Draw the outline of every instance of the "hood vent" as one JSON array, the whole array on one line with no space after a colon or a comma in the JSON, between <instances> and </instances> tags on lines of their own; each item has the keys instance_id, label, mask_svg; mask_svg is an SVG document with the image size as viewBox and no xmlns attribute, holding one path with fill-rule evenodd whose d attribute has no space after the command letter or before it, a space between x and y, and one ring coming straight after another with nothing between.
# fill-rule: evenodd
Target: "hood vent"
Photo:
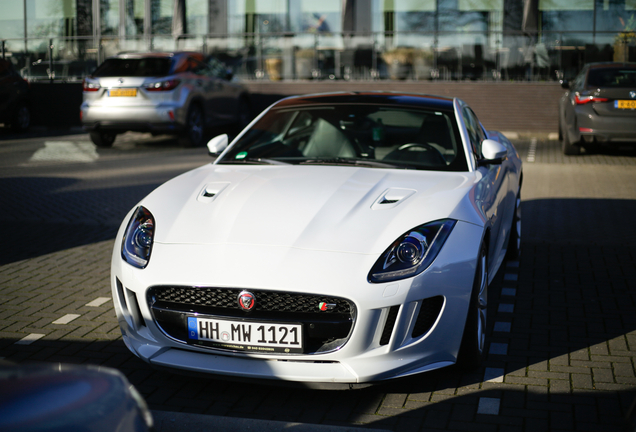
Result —
<instances>
[{"instance_id":1,"label":"hood vent","mask_svg":"<svg viewBox=\"0 0 636 432\"><path fill-rule=\"evenodd\" d=\"M392 208L398 205L406 199L418 191L411 189L391 188L382 193L378 199L374 203L371 208L374 210L379 210Z\"/></svg>"},{"instance_id":2,"label":"hood vent","mask_svg":"<svg viewBox=\"0 0 636 432\"><path fill-rule=\"evenodd\" d=\"M199 194L197 198L198 202L208 203L213 201L219 193L220 194L230 183L210 183L205 186Z\"/></svg>"}]
</instances>

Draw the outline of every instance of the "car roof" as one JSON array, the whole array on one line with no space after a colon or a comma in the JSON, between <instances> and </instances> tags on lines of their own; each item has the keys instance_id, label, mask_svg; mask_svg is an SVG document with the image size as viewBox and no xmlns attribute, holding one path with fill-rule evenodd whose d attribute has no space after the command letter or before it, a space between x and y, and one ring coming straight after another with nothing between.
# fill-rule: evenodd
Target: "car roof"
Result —
<instances>
[{"instance_id":1,"label":"car roof","mask_svg":"<svg viewBox=\"0 0 636 432\"><path fill-rule=\"evenodd\" d=\"M189 51L176 51L174 52L125 52L119 53L112 58L147 58L151 57L158 58L169 58L188 55L196 58L201 60L204 58L203 54L199 52Z\"/></svg>"},{"instance_id":2,"label":"car roof","mask_svg":"<svg viewBox=\"0 0 636 432\"><path fill-rule=\"evenodd\" d=\"M623 67L632 68L636 68L636 62L597 62L595 63L590 63L586 65L589 69L604 68Z\"/></svg>"},{"instance_id":3,"label":"car roof","mask_svg":"<svg viewBox=\"0 0 636 432\"><path fill-rule=\"evenodd\" d=\"M424 108L431 108L443 110L453 110L453 106L454 98L431 95L411 93L384 91L367 91L365 92L338 92L314 94L288 97L276 103L273 108L281 108L301 105L350 104L366 104L385 105L410 106Z\"/></svg>"}]
</instances>

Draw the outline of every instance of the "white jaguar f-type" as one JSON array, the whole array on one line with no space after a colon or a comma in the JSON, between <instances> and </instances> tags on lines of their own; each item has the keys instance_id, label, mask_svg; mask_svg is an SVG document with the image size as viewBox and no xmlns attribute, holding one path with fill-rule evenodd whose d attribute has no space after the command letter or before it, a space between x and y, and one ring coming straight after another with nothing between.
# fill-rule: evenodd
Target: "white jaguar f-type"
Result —
<instances>
[{"instance_id":1,"label":"white jaguar f-type","mask_svg":"<svg viewBox=\"0 0 636 432\"><path fill-rule=\"evenodd\" d=\"M213 163L183 174L159 187L129 212L118 233L112 259L112 294L124 342L135 355L155 366L236 378L292 381L315 387L361 386L458 364L468 367L478 365L485 353L488 286L506 256L519 254L521 161L511 142L500 133L485 130L471 109L460 99L384 92L322 94L287 98L270 106L230 143L224 134L209 141L210 154L220 154Z\"/></svg>"}]
</instances>

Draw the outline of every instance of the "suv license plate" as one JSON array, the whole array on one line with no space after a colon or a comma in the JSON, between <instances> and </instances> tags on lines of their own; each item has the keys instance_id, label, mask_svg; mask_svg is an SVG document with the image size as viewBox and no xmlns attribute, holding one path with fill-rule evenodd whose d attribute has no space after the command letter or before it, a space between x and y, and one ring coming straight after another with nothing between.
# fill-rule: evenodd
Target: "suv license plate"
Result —
<instances>
[{"instance_id":1,"label":"suv license plate","mask_svg":"<svg viewBox=\"0 0 636 432\"><path fill-rule=\"evenodd\" d=\"M137 93L137 89L112 89L110 90L109 91L109 96L112 97L136 97Z\"/></svg>"},{"instance_id":2,"label":"suv license plate","mask_svg":"<svg viewBox=\"0 0 636 432\"><path fill-rule=\"evenodd\" d=\"M267 322L241 321L195 317L187 317L188 337L193 342L201 342L207 346L253 352L267 352L298 353L302 352L302 324L284 324Z\"/></svg>"}]
</instances>

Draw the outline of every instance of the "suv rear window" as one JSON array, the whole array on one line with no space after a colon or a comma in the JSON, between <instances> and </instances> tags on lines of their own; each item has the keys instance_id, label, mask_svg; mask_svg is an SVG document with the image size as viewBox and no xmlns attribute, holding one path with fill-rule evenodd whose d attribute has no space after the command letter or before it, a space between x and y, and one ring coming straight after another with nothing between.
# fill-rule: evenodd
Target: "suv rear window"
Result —
<instances>
[{"instance_id":1,"label":"suv rear window","mask_svg":"<svg viewBox=\"0 0 636 432\"><path fill-rule=\"evenodd\" d=\"M116 76L139 77L159 77L169 75L172 64L172 59L168 58L138 58L132 59L112 58L106 60L103 64L98 67L92 75L94 77L112 77Z\"/></svg>"},{"instance_id":2,"label":"suv rear window","mask_svg":"<svg viewBox=\"0 0 636 432\"><path fill-rule=\"evenodd\" d=\"M599 87L624 88L627 87L636 87L636 68L599 68L597 69L590 69L588 76L588 86Z\"/></svg>"}]
</instances>

